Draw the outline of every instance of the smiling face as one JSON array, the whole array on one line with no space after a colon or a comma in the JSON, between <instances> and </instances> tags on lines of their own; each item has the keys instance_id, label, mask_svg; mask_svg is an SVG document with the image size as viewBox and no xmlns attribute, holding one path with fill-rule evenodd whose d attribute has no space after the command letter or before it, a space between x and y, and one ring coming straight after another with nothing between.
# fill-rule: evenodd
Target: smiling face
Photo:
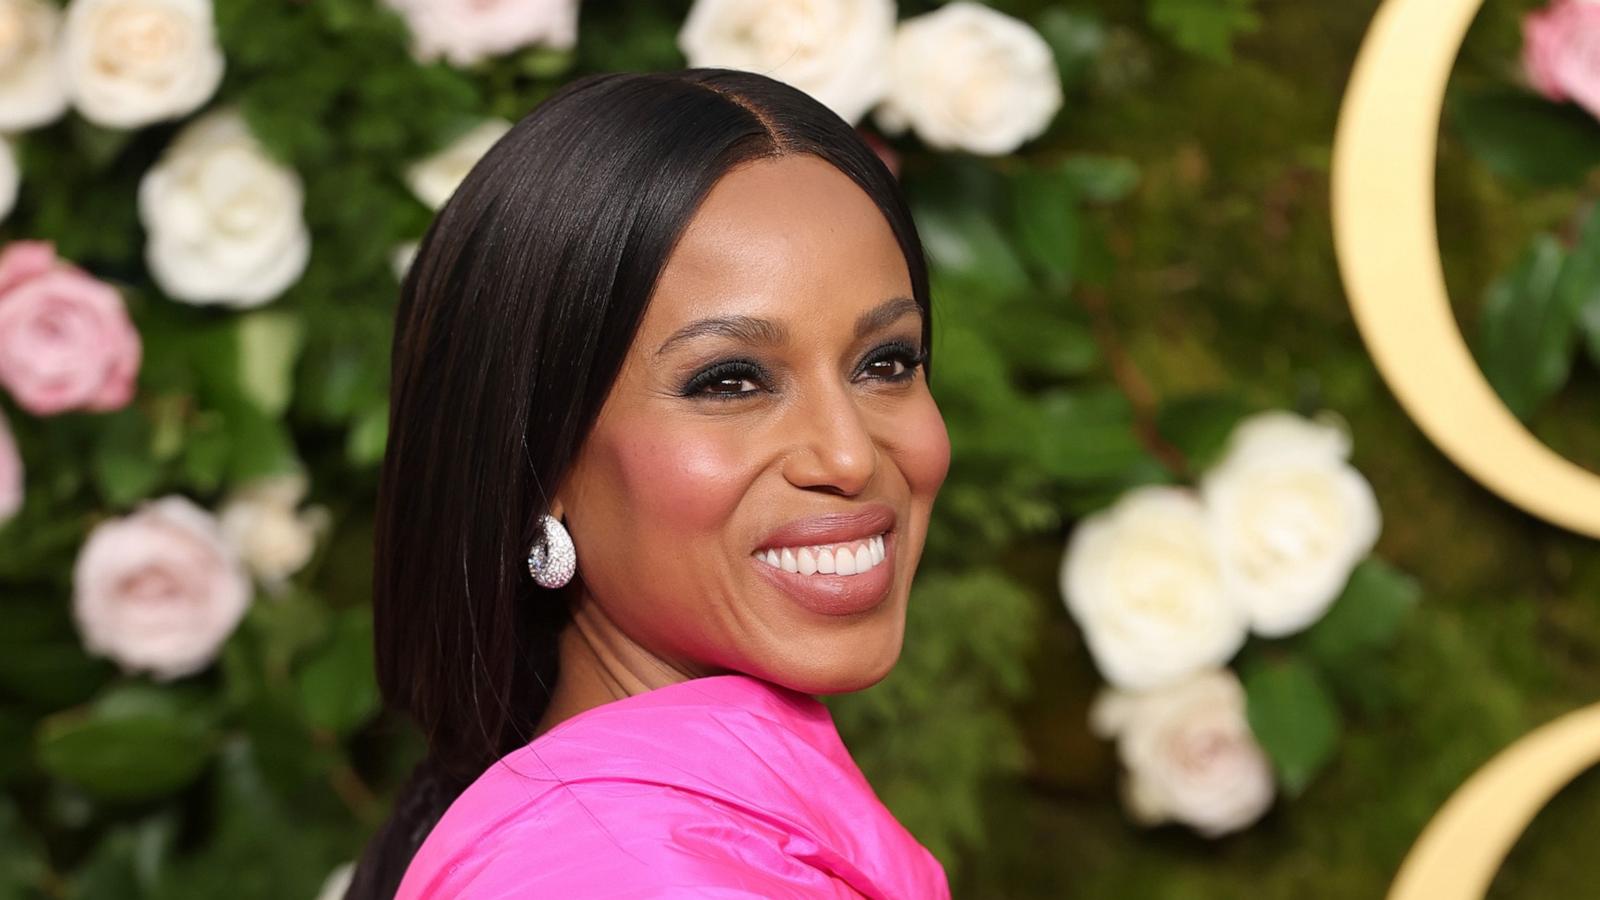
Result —
<instances>
[{"instance_id":1,"label":"smiling face","mask_svg":"<svg viewBox=\"0 0 1600 900\"><path fill-rule=\"evenodd\" d=\"M747 163L724 176L709 193L669 258L614 386L555 501L577 545L581 598L602 628L613 628L662 664L689 675L741 671L808 693L834 693L867 687L887 674L900 653L909 588L921 553L932 503L949 466L949 440L922 370L922 321L902 252L884 216L855 182L820 158L798 155Z\"/></svg>"}]
</instances>

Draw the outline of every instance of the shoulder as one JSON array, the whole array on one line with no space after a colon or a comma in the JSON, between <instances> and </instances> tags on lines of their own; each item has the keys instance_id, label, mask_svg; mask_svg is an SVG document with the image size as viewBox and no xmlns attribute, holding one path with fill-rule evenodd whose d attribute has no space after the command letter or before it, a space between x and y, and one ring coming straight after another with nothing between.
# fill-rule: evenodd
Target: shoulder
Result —
<instances>
[{"instance_id":1,"label":"shoulder","mask_svg":"<svg viewBox=\"0 0 1600 900\"><path fill-rule=\"evenodd\" d=\"M711 798L666 785L597 780L570 784L566 790L550 792L512 817L482 832L444 867L418 895L435 900L494 900L517 897L585 897L636 900L673 897L750 898L859 898L845 883L794 856L794 834Z\"/></svg>"}]
</instances>

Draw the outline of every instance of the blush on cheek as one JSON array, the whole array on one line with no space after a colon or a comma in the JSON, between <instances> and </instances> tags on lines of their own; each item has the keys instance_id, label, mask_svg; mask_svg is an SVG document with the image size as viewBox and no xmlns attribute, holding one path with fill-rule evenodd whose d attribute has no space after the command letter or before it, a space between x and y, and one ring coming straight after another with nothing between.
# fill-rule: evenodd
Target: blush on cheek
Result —
<instances>
[{"instance_id":1,"label":"blush on cheek","mask_svg":"<svg viewBox=\"0 0 1600 900\"><path fill-rule=\"evenodd\" d=\"M723 433L721 428L666 427L650 429L648 433L622 440L616 449L615 460L622 504L633 521L667 533L688 534L721 531L733 515L749 485L754 461L747 434Z\"/></svg>"},{"instance_id":2,"label":"blush on cheek","mask_svg":"<svg viewBox=\"0 0 1600 900\"><path fill-rule=\"evenodd\" d=\"M894 455L914 497L918 499L929 499L938 492L948 472L951 454L948 432L941 414L930 395L924 403L918 403L901 418L896 427L897 440Z\"/></svg>"}]
</instances>

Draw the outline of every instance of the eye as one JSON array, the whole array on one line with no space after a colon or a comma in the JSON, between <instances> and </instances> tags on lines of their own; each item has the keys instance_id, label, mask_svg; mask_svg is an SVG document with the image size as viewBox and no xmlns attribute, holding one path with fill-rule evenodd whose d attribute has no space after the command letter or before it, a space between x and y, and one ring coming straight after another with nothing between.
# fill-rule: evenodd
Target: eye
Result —
<instances>
[{"instance_id":1,"label":"eye","mask_svg":"<svg viewBox=\"0 0 1600 900\"><path fill-rule=\"evenodd\" d=\"M751 395L765 390L768 382L765 370L753 362L746 360L730 360L715 364L695 374L680 388L680 395L686 397L713 397L719 399L732 399Z\"/></svg>"},{"instance_id":2,"label":"eye","mask_svg":"<svg viewBox=\"0 0 1600 900\"><path fill-rule=\"evenodd\" d=\"M913 376L915 370L925 360L922 351L911 344L903 341L896 341L876 347L865 359L858 371L858 375L871 379L890 382L903 381Z\"/></svg>"}]
</instances>

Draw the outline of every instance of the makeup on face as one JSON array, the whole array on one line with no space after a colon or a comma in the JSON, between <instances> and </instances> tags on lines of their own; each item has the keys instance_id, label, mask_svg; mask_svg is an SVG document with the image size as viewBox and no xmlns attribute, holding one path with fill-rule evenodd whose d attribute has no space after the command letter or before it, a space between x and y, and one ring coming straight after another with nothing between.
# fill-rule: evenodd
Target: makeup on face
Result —
<instances>
[{"instance_id":1,"label":"makeup on face","mask_svg":"<svg viewBox=\"0 0 1600 900\"><path fill-rule=\"evenodd\" d=\"M846 175L814 157L789 157L741 166L715 185L673 251L610 396L561 495L578 547L584 589L626 639L682 669L746 671L812 694L861 689L886 674L899 653L910 590L933 501L948 467L949 439L926 383L923 309L913 298L905 258L881 211Z\"/></svg>"}]
</instances>

